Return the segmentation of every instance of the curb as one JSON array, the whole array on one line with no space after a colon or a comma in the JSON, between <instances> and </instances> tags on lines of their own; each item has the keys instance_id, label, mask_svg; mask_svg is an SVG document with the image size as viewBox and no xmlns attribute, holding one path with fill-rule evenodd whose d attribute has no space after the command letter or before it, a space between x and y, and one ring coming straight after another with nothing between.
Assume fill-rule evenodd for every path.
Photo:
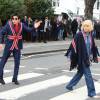
<instances>
[{"instance_id":1,"label":"curb","mask_svg":"<svg viewBox=\"0 0 100 100\"><path fill-rule=\"evenodd\" d=\"M59 49L61 50L56 50L44 51L40 52L42 51L38 52L34 52L28 53L23 53L22 55L26 56L31 55L41 54L46 53L58 52L62 51L66 51L68 49Z\"/></svg>"},{"instance_id":2,"label":"curb","mask_svg":"<svg viewBox=\"0 0 100 100\"><path fill-rule=\"evenodd\" d=\"M24 56L35 55L39 54L43 54L46 53L44 54L48 53L57 52L66 51L68 49L59 49L61 50L56 50L44 51L40 52L42 51L38 52L34 52L28 53L23 53L20 55ZM9 57L12 58L14 56L12 55ZM1 56L0 59L2 58ZM23 58L22 57L22 59L23 59Z\"/></svg>"}]
</instances>

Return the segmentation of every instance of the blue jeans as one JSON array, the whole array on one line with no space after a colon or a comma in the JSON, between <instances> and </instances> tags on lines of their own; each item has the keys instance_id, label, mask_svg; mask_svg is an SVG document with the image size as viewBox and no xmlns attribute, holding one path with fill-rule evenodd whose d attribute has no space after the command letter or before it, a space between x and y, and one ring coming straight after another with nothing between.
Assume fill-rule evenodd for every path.
<instances>
[{"instance_id":1,"label":"blue jeans","mask_svg":"<svg viewBox=\"0 0 100 100\"><path fill-rule=\"evenodd\" d=\"M58 33L58 39L61 40L63 39L63 34L64 30L60 29Z\"/></svg>"},{"instance_id":2,"label":"blue jeans","mask_svg":"<svg viewBox=\"0 0 100 100\"><path fill-rule=\"evenodd\" d=\"M90 96L91 97L96 95L95 88L93 80L91 73L90 68L83 63L80 69L79 68L76 74L69 83L66 87L66 88L70 89L74 88L72 87L75 86L79 81L83 75L84 74L87 87L88 91L88 96Z\"/></svg>"}]
</instances>

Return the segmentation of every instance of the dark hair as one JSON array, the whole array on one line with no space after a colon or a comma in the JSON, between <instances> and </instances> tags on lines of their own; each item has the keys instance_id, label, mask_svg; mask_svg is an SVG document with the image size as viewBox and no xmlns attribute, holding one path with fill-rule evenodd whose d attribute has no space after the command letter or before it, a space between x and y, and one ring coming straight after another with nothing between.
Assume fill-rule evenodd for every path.
<instances>
[{"instance_id":1,"label":"dark hair","mask_svg":"<svg viewBox=\"0 0 100 100\"><path fill-rule=\"evenodd\" d=\"M20 19L20 15L17 13L13 13L11 16L12 19L14 17L12 16L17 16L18 18L19 19Z\"/></svg>"}]
</instances>

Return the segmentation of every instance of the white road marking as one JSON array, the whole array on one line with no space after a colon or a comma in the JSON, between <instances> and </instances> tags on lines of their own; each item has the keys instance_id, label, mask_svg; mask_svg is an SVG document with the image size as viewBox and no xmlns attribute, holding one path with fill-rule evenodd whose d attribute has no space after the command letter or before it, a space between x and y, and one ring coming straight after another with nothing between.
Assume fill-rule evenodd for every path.
<instances>
[{"instance_id":1,"label":"white road marking","mask_svg":"<svg viewBox=\"0 0 100 100\"><path fill-rule=\"evenodd\" d=\"M45 74L33 73L27 73L25 74L21 74L18 76L18 80L23 80L35 77L37 77ZM11 76L9 77L4 78L4 79L6 83L10 83L12 81L12 77Z\"/></svg>"},{"instance_id":2,"label":"white road marking","mask_svg":"<svg viewBox=\"0 0 100 100\"><path fill-rule=\"evenodd\" d=\"M71 70L73 71L65 70L61 70L64 72L73 72L74 73L78 71L76 70ZM96 73L92 72L92 75L100 76L100 74L98 73ZM92 71L93 71L93 70L92 69Z\"/></svg>"},{"instance_id":3,"label":"white road marking","mask_svg":"<svg viewBox=\"0 0 100 100\"><path fill-rule=\"evenodd\" d=\"M68 92L59 96L49 99L51 100L85 100L89 98L87 95L87 87L85 86L83 87L82 87L72 91L73 92ZM100 83L96 82L95 83L96 93L100 93Z\"/></svg>"},{"instance_id":4,"label":"white road marking","mask_svg":"<svg viewBox=\"0 0 100 100\"><path fill-rule=\"evenodd\" d=\"M48 68L41 68L37 67L39 68L35 68L33 69L44 70L48 70Z\"/></svg>"},{"instance_id":5,"label":"white road marking","mask_svg":"<svg viewBox=\"0 0 100 100\"><path fill-rule=\"evenodd\" d=\"M77 72L77 70L71 70L73 71L67 70L61 70L64 72Z\"/></svg>"},{"instance_id":6,"label":"white road marking","mask_svg":"<svg viewBox=\"0 0 100 100\"><path fill-rule=\"evenodd\" d=\"M20 65L20 68L24 68L25 66Z\"/></svg>"},{"instance_id":7,"label":"white road marking","mask_svg":"<svg viewBox=\"0 0 100 100\"><path fill-rule=\"evenodd\" d=\"M8 73L12 71L11 70L4 70L4 73Z\"/></svg>"},{"instance_id":8,"label":"white road marking","mask_svg":"<svg viewBox=\"0 0 100 100\"><path fill-rule=\"evenodd\" d=\"M23 68L26 66L21 65L18 67ZM14 67L14 65L10 66L13 67Z\"/></svg>"},{"instance_id":9,"label":"white road marking","mask_svg":"<svg viewBox=\"0 0 100 100\"><path fill-rule=\"evenodd\" d=\"M14 89L6 91L0 93L0 99L7 99L14 100L26 95L31 93L39 91L45 89L56 86L63 84L68 82L71 78L64 75L59 77L58 77L43 81L39 82L24 86Z\"/></svg>"}]
</instances>

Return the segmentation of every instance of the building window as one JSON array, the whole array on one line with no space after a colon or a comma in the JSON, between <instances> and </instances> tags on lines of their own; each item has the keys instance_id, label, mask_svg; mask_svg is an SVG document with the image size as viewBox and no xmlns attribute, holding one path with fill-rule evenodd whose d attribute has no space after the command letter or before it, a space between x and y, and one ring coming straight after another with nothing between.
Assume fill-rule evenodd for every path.
<instances>
[{"instance_id":1,"label":"building window","mask_svg":"<svg viewBox=\"0 0 100 100\"><path fill-rule=\"evenodd\" d=\"M53 1L53 6L55 7L56 6L56 2Z\"/></svg>"},{"instance_id":2,"label":"building window","mask_svg":"<svg viewBox=\"0 0 100 100\"><path fill-rule=\"evenodd\" d=\"M59 0L52 0L52 6L55 7L59 7Z\"/></svg>"},{"instance_id":3,"label":"building window","mask_svg":"<svg viewBox=\"0 0 100 100\"><path fill-rule=\"evenodd\" d=\"M59 0L57 0L57 5L59 8Z\"/></svg>"},{"instance_id":4,"label":"building window","mask_svg":"<svg viewBox=\"0 0 100 100\"><path fill-rule=\"evenodd\" d=\"M59 1L57 4L58 8L59 6Z\"/></svg>"},{"instance_id":5,"label":"building window","mask_svg":"<svg viewBox=\"0 0 100 100\"><path fill-rule=\"evenodd\" d=\"M97 9L99 9L100 5L100 0L97 0Z\"/></svg>"}]
</instances>

